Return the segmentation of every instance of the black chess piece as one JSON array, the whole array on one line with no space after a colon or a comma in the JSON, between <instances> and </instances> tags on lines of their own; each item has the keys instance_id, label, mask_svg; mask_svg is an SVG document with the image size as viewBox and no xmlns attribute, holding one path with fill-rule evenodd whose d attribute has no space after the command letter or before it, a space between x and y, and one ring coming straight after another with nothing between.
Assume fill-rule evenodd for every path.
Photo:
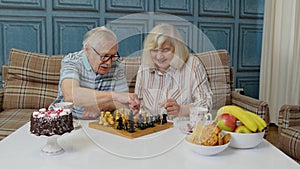
<instances>
[{"instance_id":1,"label":"black chess piece","mask_svg":"<svg viewBox=\"0 0 300 169\"><path fill-rule=\"evenodd\" d=\"M167 122L167 114L163 114L162 124L168 123Z\"/></svg>"},{"instance_id":2,"label":"black chess piece","mask_svg":"<svg viewBox=\"0 0 300 169\"><path fill-rule=\"evenodd\" d=\"M137 117L136 128L140 128L140 124L142 123L142 115L140 114L136 115L139 117Z\"/></svg>"},{"instance_id":3,"label":"black chess piece","mask_svg":"<svg viewBox=\"0 0 300 169\"><path fill-rule=\"evenodd\" d=\"M155 120L153 116L150 116L149 128L150 127L154 127L155 125L154 124L154 120Z\"/></svg>"},{"instance_id":4,"label":"black chess piece","mask_svg":"<svg viewBox=\"0 0 300 169\"><path fill-rule=\"evenodd\" d=\"M143 130L146 128L144 123L141 123L140 125L140 129Z\"/></svg>"},{"instance_id":5,"label":"black chess piece","mask_svg":"<svg viewBox=\"0 0 300 169\"><path fill-rule=\"evenodd\" d=\"M134 123L133 112L131 111L130 110L128 118L129 122L129 125L128 132L133 133L131 132L135 132L134 127Z\"/></svg>"},{"instance_id":6,"label":"black chess piece","mask_svg":"<svg viewBox=\"0 0 300 169\"><path fill-rule=\"evenodd\" d=\"M157 123L161 123L160 116L161 115L157 115L155 119L156 124Z\"/></svg>"},{"instance_id":7,"label":"black chess piece","mask_svg":"<svg viewBox=\"0 0 300 169\"><path fill-rule=\"evenodd\" d=\"M134 127L134 121L129 121L129 127L128 132L132 133L135 132Z\"/></svg>"},{"instance_id":8,"label":"black chess piece","mask_svg":"<svg viewBox=\"0 0 300 169\"><path fill-rule=\"evenodd\" d=\"M118 130L122 130L123 128L123 120L121 116L118 120L117 118L118 125L117 128Z\"/></svg>"},{"instance_id":9,"label":"black chess piece","mask_svg":"<svg viewBox=\"0 0 300 169\"><path fill-rule=\"evenodd\" d=\"M148 128L149 126L149 117L147 116L144 123L145 124L145 128Z\"/></svg>"}]
</instances>

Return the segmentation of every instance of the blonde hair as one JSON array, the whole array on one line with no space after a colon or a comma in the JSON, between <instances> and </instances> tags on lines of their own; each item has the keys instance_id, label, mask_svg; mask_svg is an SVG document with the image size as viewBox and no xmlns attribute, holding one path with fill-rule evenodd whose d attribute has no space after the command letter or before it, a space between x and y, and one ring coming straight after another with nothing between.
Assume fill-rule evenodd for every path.
<instances>
[{"instance_id":1,"label":"blonde hair","mask_svg":"<svg viewBox=\"0 0 300 169\"><path fill-rule=\"evenodd\" d=\"M83 42L82 41L83 46L87 44L94 46L98 46L100 43L104 43L109 42L117 43L117 38L115 34L109 29L104 26L100 27L98 27L94 28L89 31L84 35Z\"/></svg>"},{"instance_id":2,"label":"blonde hair","mask_svg":"<svg viewBox=\"0 0 300 169\"><path fill-rule=\"evenodd\" d=\"M152 29L147 36L144 42L144 47L142 57L142 63L148 64L150 67L154 67L154 63L151 57L150 52L151 49L157 48L161 47L163 43L169 40L172 44L175 50L174 51L174 57L170 65L175 68L181 68L187 61L189 57L189 52L187 47L183 41L177 29L173 26L169 24L159 24Z\"/></svg>"}]
</instances>

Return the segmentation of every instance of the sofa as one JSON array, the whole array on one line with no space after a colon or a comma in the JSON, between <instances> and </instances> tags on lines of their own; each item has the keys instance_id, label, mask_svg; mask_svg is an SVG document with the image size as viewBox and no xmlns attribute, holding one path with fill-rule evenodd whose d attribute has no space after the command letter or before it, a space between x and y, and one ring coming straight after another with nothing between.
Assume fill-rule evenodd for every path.
<instances>
[{"instance_id":1,"label":"sofa","mask_svg":"<svg viewBox=\"0 0 300 169\"><path fill-rule=\"evenodd\" d=\"M0 139L4 138L29 121L31 113L39 108L48 107L57 96L58 85L60 74L61 60L64 55L56 55L50 56L42 54L29 52L16 49L11 49L9 55L9 60L8 65L2 65L2 87L0 91ZM199 58L205 67L213 94L213 105L212 114L215 114L217 109L225 105L233 104L260 115L269 125L269 112L268 105L266 102L245 96L233 91L233 68L230 67L230 54L225 50L214 50L206 52L193 54ZM141 61L141 57L138 56L134 57L122 57L125 68L125 72L130 92L133 92L136 80L136 75Z\"/></svg>"},{"instance_id":2,"label":"sofa","mask_svg":"<svg viewBox=\"0 0 300 169\"><path fill-rule=\"evenodd\" d=\"M279 111L278 122L278 131L279 145L279 149L280 149L288 155L299 163L300 163L300 105L290 105L286 104L282 106L281 107Z\"/></svg>"}]
</instances>

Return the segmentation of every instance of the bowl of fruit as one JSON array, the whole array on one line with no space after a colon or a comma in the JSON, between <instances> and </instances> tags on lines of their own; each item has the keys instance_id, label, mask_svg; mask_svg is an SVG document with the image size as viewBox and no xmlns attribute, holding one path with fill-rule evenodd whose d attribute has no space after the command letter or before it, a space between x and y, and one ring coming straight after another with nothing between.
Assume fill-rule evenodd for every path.
<instances>
[{"instance_id":1,"label":"bowl of fruit","mask_svg":"<svg viewBox=\"0 0 300 169\"><path fill-rule=\"evenodd\" d=\"M188 134L184 140L185 146L190 150L200 155L208 156L215 155L223 151L229 146L231 137L230 134L226 134L221 132L222 130L215 124L211 124L202 126L199 122L190 136Z\"/></svg>"},{"instance_id":2,"label":"bowl of fruit","mask_svg":"<svg viewBox=\"0 0 300 169\"><path fill-rule=\"evenodd\" d=\"M215 119L217 126L221 128L223 133L232 135L231 136L230 147L237 148L252 148L260 144L262 141L265 134L265 129L267 126L266 122L259 116L254 113L246 111L243 109L237 106L229 105L231 106L224 106L218 110L217 115Z\"/></svg>"},{"instance_id":3,"label":"bowl of fruit","mask_svg":"<svg viewBox=\"0 0 300 169\"><path fill-rule=\"evenodd\" d=\"M229 146L235 148L251 148L255 147L261 143L263 139L263 137L265 133L263 130L263 132L249 133L242 133L232 132L224 131L222 132L231 134L231 141Z\"/></svg>"}]
</instances>

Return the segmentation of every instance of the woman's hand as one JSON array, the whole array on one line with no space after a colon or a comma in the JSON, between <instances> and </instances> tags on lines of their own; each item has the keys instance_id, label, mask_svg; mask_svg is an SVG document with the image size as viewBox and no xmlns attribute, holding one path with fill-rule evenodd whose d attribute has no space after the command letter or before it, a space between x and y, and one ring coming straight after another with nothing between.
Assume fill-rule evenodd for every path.
<instances>
[{"instance_id":1,"label":"woman's hand","mask_svg":"<svg viewBox=\"0 0 300 169\"><path fill-rule=\"evenodd\" d=\"M172 99L168 99L164 102L163 106L166 110L168 115L177 116L178 116L178 115L180 111L180 105L175 101L177 100L170 98Z\"/></svg>"}]
</instances>

